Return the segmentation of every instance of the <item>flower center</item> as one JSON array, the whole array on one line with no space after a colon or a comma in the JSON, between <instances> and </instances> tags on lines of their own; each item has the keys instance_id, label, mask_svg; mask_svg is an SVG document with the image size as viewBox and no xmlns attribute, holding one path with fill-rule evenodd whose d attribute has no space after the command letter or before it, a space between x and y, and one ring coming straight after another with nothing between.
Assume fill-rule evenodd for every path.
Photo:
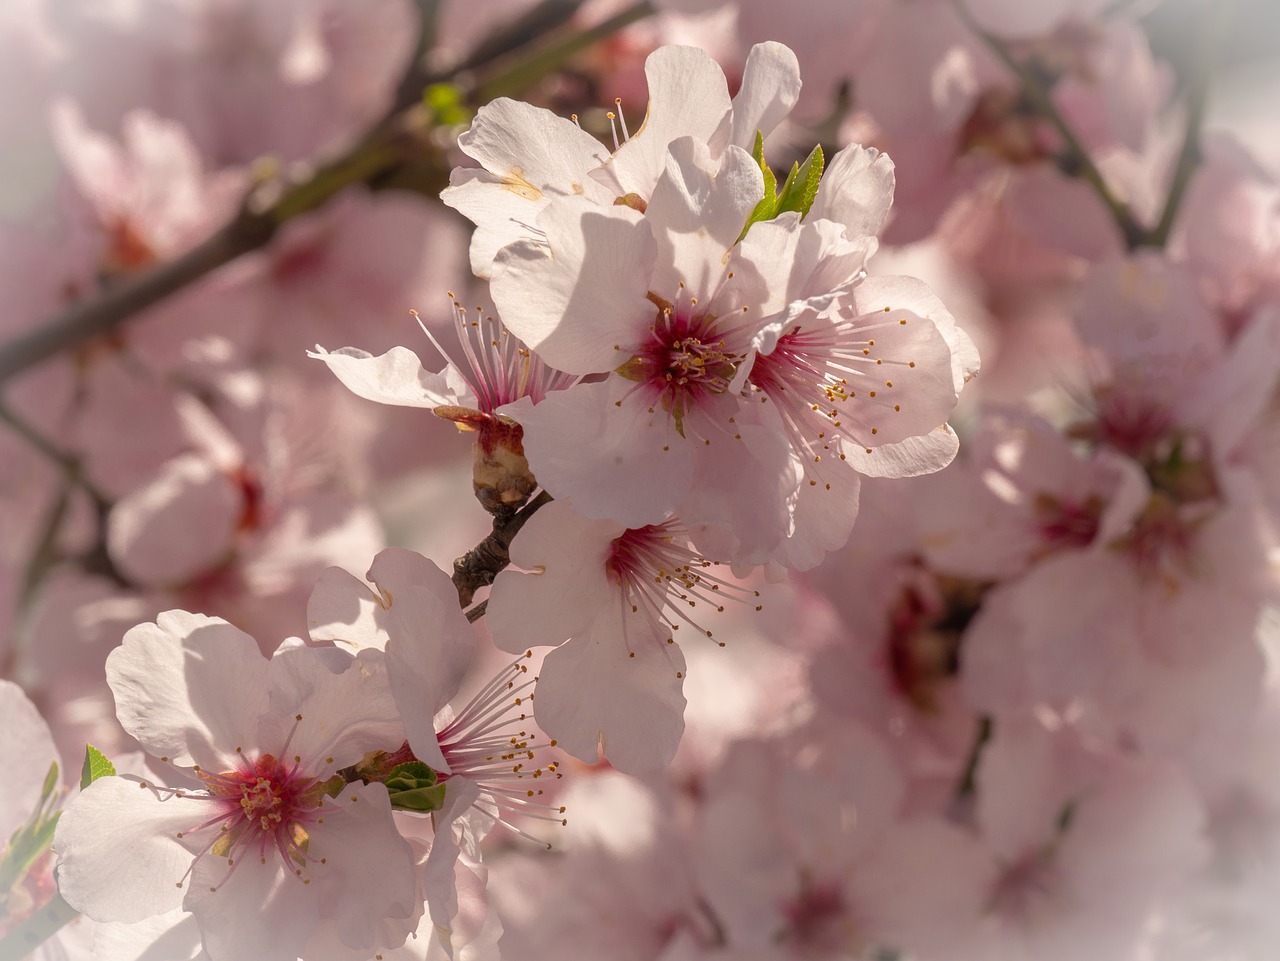
<instances>
[{"instance_id":1,"label":"flower center","mask_svg":"<svg viewBox=\"0 0 1280 961\"><path fill-rule=\"evenodd\" d=\"M697 312L697 298L677 306L650 292L648 297L658 308L654 322L650 326L650 336L629 360L615 370L618 374L643 386L651 394L650 403L653 408L660 407L671 415L680 434L684 437L683 418L691 408L706 400L708 396L727 392L744 357L728 347L717 326L716 317L706 312Z\"/></svg>"},{"instance_id":2,"label":"flower center","mask_svg":"<svg viewBox=\"0 0 1280 961\"><path fill-rule=\"evenodd\" d=\"M1015 925L1030 926L1053 911L1054 901L1064 893L1063 878L1053 859L1051 848L1031 852L1004 866L990 891L988 911Z\"/></svg>"},{"instance_id":3,"label":"flower center","mask_svg":"<svg viewBox=\"0 0 1280 961\"><path fill-rule=\"evenodd\" d=\"M702 603L718 613L724 611L724 600L748 601L759 598L759 592L718 576L714 570L718 565L685 546L686 531L678 520L672 519L661 524L626 530L612 541L605 563L607 578L620 588L633 613L643 613L657 633L665 636L668 643L674 643L673 633L683 622L710 639L714 633L700 624L691 613Z\"/></svg>"},{"instance_id":4,"label":"flower center","mask_svg":"<svg viewBox=\"0 0 1280 961\"><path fill-rule=\"evenodd\" d=\"M815 882L804 872L800 891L796 897L781 904L781 911L786 923L776 936L777 941L786 944L804 954L838 952L842 954L856 948L860 943L857 928L841 890L835 883Z\"/></svg>"},{"instance_id":5,"label":"flower center","mask_svg":"<svg viewBox=\"0 0 1280 961\"><path fill-rule=\"evenodd\" d=\"M206 787L204 792L175 789L172 797L207 802L217 812L189 829L176 833L178 839L199 835L205 840L197 849L191 866L177 884L181 888L205 853L226 858L229 870L212 890L218 890L248 855L256 854L260 864L265 864L272 849L286 870L310 884L303 870L310 863L324 863L325 858L315 859L307 853L312 825L323 821L321 810L325 795L336 795L344 783L340 775L324 780L300 773L301 757L295 755L289 764L268 753L251 761L237 748L242 758L238 770L214 773L195 766L194 773Z\"/></svg>"},{"instance_id":6,"label":"flower center","mask_svg":"<svg viewBox=\"0 0 1280 961\"><path fill-rule=\"evenodd\" d=\"M1060 500L1052 495L1042 492L1036 494L1033 503L1036 523L1046 551L1061 547L1083 547L1089 545L1097 534L1104 505L1100 497L1092 494L1081 503Z\"/></svg>"}]
</instances>

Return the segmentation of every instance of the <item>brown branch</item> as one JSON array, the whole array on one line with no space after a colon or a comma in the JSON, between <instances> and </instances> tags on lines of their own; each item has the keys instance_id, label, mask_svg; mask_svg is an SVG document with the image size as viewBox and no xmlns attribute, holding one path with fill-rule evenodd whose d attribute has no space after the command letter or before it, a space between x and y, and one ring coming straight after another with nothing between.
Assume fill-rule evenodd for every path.
<instances>
[{"instance_id":1,"label":"brown branch","mask_svg":"<svg viewBox=\"0 0 1280 961\"><path fill-rule=\"evenodd\" d=\"M1019 80L1022 90L1037 113L1055 129L1062 141L1068 165L1091 187L1111 213L1129 248L1133 249L1142 243L1146 232L1125 203L1117 198L1075 132L1054 103L1049 91L1035 72L1017 58L1002 40L984 29L974 19L962 0L954 0L954 8L966 25Z\"/></svg>"},{"instance_id":2,"label":"brown branch","mask_svg":"<svg viewBox=\"0 0 1280 961\"><path fill-rule=\"evenodd\" d=\"M509 548L515 536L533 514L553 498L544 490L519 511L507 518L495 518L492 532L474 548L454 561L452 580L458 592L460 605L465 609L471 605L475 592L482 587L490 585L499 573L510 563ZM469 619L474 621L481 615L472 618L468 612Z\"/></svg>"},{"instance_id":3,"label":"brown branch","mask_svg":"<svg viewBox=\"0 0 1280 961\"><path fill-rule=\"evenodd\" d=\"M1142 239L1143 245L1161 248L1168 242L1192 176L1201 161L1201 134L1206 113L1210 81L1216 65L1219 45L1226 31L1230 4L1206 4L1201 11L1197 46L1191 66L1187 99L1187 113L1183 138L1165 202L1159 221Z\"/></svg>"},{"instance_id":4,"label":"brown branch","mask_svg":"<svg viewBox=\"0 0 1280 961\"><path fill-rule=\"evenodd\" d=\"M511 92L512 83L530 83L556 68L579 47L570 35L577 33L568 22L583 0L545 0L524 17L499 29L462 62L441 73L426 66L425 39L398 89L394 109L347 153L293 179L281 175L254 185L233 219L193 249L165 263L157 265L48 320L38 328L0 347L0 384L44 360L109 331L136 314L244 254L267 245L283 222L322 206L340 192L358 183L377 188L397 182L397 175L412 174L443 152L429 137L431 118L422 101L422 90L431 83L457 83L473 101L480 93ZM586 31L594 41L654 11L644 0L624 13ZM553 28L567 35L534 52L526 69L514 54ZM420 0L425 32L434 30L434 2Z\"/></svg>"}]
</instances>

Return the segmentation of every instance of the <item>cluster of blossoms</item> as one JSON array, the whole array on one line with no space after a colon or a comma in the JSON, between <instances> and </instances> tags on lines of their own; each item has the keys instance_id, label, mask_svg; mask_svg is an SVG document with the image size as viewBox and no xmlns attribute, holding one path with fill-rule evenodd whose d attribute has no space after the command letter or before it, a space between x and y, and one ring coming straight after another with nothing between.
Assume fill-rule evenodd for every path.
<instances>
[{"instance_id":1,"label":"cluster of blossoms","mask_svg":"<svg viewBox=\"0 0 1280 961\"><path fill-rule=\"evenodd\" d=\"M780 189L763 160L763 142L799 98L799 68L793 52L777 43L753 47L734 99L717 64L695 47L662 47L645 64L650 96L643 126L617 143L611 154L575 123L542 109L502 98L482 108L458 145L483 166L456 170L443 199L476 221L470 257L476 275L488 278L497 314L489 344L522 343L489 363L472 359L469 389L461 397L447 389L467 371L425 372L400 348L376 357L354 348L317 353L354 392L381 402L452 408L485 400L483 413L520 426L511 448L555 501L530 520L512 545L512 564L494 582L485 618L497 644L508 651L557 644L540 671L539 720L571 754L592 763L599 747L614 766L637 772L663 766L674 756L682 731L684 659L674 639L680 626L709 637L708 616L747 594L727 573L762 566L780 572L811 569L846 541L855 519L862 476L900 477L936 471L954 459L958 443L946 420L979 361L972 343L925 284L908 277L867 277L867 263L892 201L893 164L879 152L851 144L824 166L820 147ZM503 443L482 425L481 448Z\"/></svg>"},{"instance_id":2,"label":"cluster of blossoms","mask_svg":"<svg viewBox=\"0 0 1280 961\"><path fill-rule=\"evenodd\" d=\"M0 183L0 272L13 296L0 325L0 702L10 734L0 746L0 957L66 961L405 961L517 959L936 961L1268 961L1280 937L1271 902L1280 876L1280 648L1276 561L1280 504L1280 159L1203 129L1202 90L1148 45L1171 6L1049 0L814 0L785 15L763 0L660 0L631 9L513 2L147 0L103 6L27 0L0 14L1 68L32 97L0 113L17 172ZM85 314L137 297L139 316L33 365L9 361L52 313ZM521 97L478 99L569 57ZM581 27L614 37L576 54ZM1224 42L1207 4L1202 43Z\"/></svg>"}]
</instances>

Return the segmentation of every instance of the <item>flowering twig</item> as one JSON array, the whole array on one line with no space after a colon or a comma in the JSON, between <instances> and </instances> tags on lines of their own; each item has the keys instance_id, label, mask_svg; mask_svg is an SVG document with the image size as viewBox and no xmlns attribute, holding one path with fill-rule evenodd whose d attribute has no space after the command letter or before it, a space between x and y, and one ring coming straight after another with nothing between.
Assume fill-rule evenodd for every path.
<instances>
[{"instance_id":1,"label":"flowering twig","mask_svg":"<svg viewBox=\"0 0 1280 961\"><path fill-rule=\"evenodd\" d=\"M1111 191L1102 174L1073 130L1054 103L1047 88L1031 69L1015 57L1003 41L982 28L973 18L963 3L958 1L953 4L962 20L1017 77L1025 94L1040 116L1054 127L1062 141L1068 163L1081 179L1090 185L1108 209L1124 237L1128 247L1132 249L1144 243L1147 232L1124 203Z\"/></svg>"}]
</instances>

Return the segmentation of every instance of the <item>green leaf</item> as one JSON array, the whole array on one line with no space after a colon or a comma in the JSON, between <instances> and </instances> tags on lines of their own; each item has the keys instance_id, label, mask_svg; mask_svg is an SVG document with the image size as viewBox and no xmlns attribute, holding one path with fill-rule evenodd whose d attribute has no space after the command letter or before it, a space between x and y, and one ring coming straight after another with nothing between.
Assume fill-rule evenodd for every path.
<instances>
[{"instance_id":1,"label":"green leaf","mask_svg":"<svg viewBox=\"0 0 1280 961\"><path fill-rule=\"evenodd\" d=\"M758 130L752 155L761 168L764 183L764 194L749 216L737 240L740 242L753 224L774 218L778 214L776 189L777 185L776 177L764 158L762 133Z\"/></svg>"},{"instance_id":2,"label":"green leaf","mask_svg":"<svg viewBox=\"0 0 1280 961\"><path fill-rule=\"evenodd\" d=\"M803 164L795 163L777 199L776 214L792 211L800 213L802 218L807 215L814 202L824 168L824 156L820 145L817 145Z\"/></svg>"},{"instance_id":3,"label":"green leaf","mask_svg":"<svg viewBox=\"0 0 1280 961\"><path fill-rule=\"evenodd\" d=\"M3 905L3 894L9 891L25 877L35 863L49 851L56 825L61 812L56 809L59 798L57 790L58 767L55 761L47 773L40 798L35 809L25 823L16 829L6 844L0 846L0 905Z\"/></svg>"},{"instance_id":4,"label":"green leaf","mask_svg":"<svg viewBox=\"0 0 1280 961\"><path fill-rule=\"evenodd\" d=\"M427 86L424 91L423 100L436 124L442 126L459 126L469 123L472 118L470 110L466 106L462 89L456 85L447 83L435 83Z\"/></svg>"},{"instance_id":5,"label":"green leaf","mask_svg":"<svg viewBox=\"0 0 1280 961\"><path fill-rule=\"evenodd\" d=\"M58 781L58 763L52 761L42 786L40 797L40 805L42 808L53 795L56 789Z\"/></svg>"},{"instance_id":6,"label":"green leaf","mask_svg":"<svg viewBox=\"0 0 1280 961\"><path fill-rule=\"evenodd\" d=\"M115 775L116 771L113 764L102 752L90 745L86 744L86 754L82 770L80 785L82 791L92 783L102 777Z\"/></svg>"},{"instance_id":7,"label":"green leaf","mask_svg":"<svg viewBox=\"0 0 1280 961\"><path fill-rule=\"evenodd\" d=\"M438 810L443 806L446 786L438 782L438 774L423 762L416 760L395 766L384 780L393 808L424 813Z\"/></svg>"}]
</instances>

